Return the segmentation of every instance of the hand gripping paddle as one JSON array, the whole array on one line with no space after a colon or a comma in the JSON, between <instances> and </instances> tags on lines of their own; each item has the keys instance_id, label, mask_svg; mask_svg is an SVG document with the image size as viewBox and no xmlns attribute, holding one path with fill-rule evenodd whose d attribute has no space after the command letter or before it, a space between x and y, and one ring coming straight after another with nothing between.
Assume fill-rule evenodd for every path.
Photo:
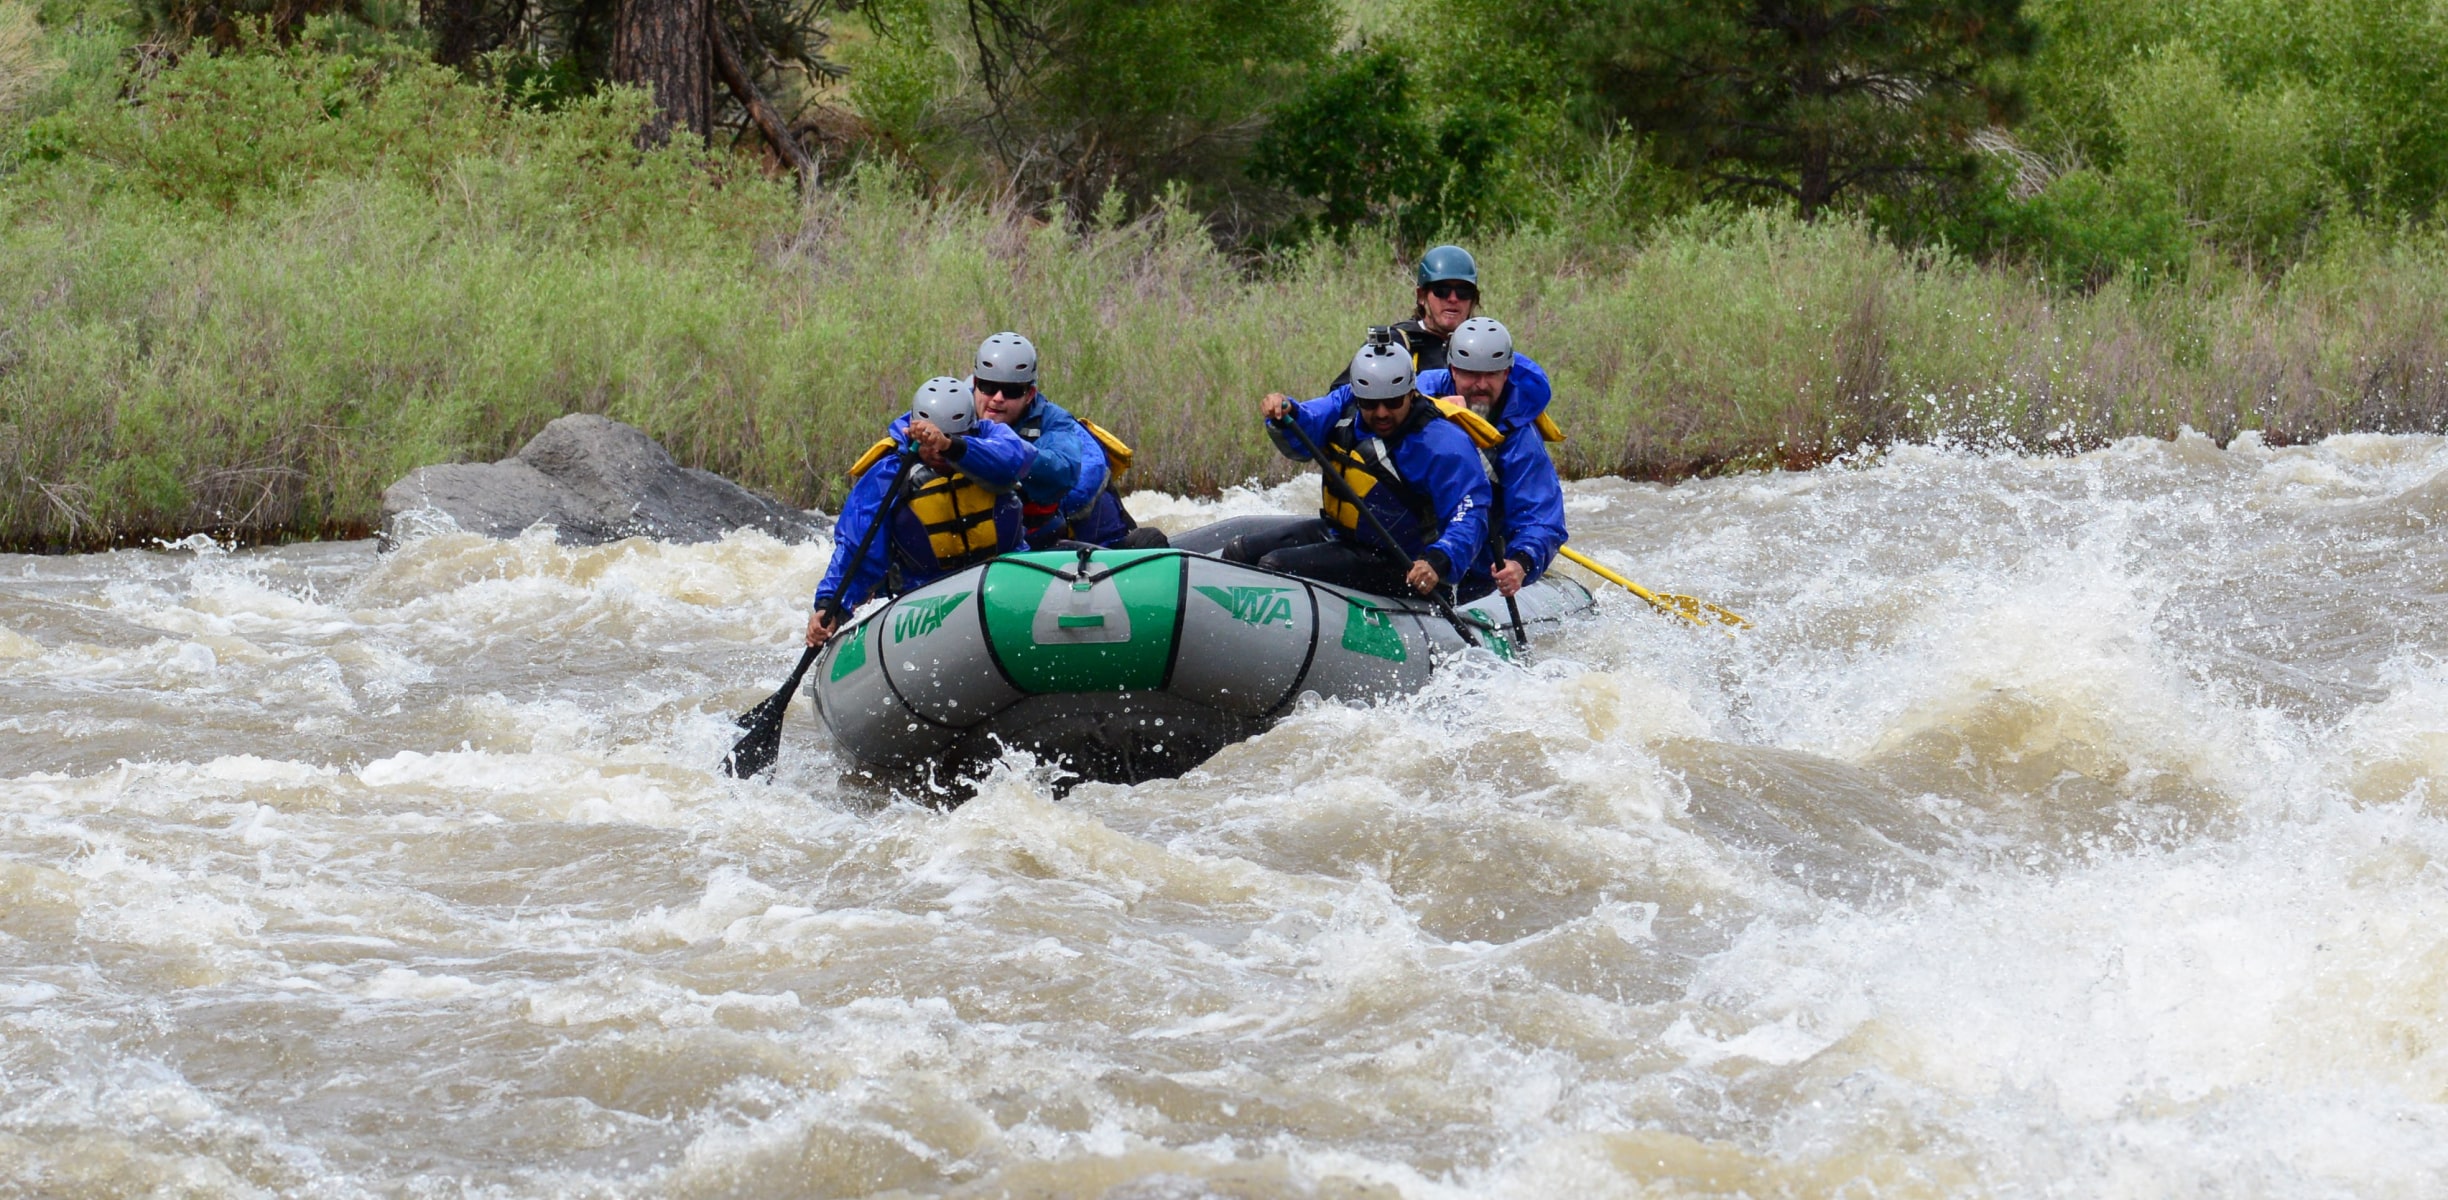
<instances>
[{"instance_id":1,"label":"hand gripping paddle","mask_svg":"<svg viewBox=\"0 0 2448 1200\"><path fill-rule=\"evenodd\" d=\"M823 643L806 649L785 684L765 701L735 718L735 725L745 730L725 758L722 770L732 778L749 778L768 770L778 755L782 726L790 702L805 675L832 637ZM914 458L904 450L893 481L849 563L853 573L863 563L879 530L890 521ZM845 630L848 613L836 598L829 602L837 618L833 638Z\"/></svg>"}]
</instances>

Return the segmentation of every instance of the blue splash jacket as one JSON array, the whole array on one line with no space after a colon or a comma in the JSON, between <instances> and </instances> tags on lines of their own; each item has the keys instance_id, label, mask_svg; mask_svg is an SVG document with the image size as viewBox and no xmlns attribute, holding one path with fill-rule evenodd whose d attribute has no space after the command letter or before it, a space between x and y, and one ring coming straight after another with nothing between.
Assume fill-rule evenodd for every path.
<instances>
[{"instance_id":1,"label":"blue splash jacket","mask_svg":"<svg viewBox=\"0 0 2448 1200\"><path fill-rule=\"evenodd\" d=\"M1425 399L1415 399L1411 417L1383 440L1389 462L1407 487L1426 500L1426 520L1401 499L1396 488L1378 485L1361 497L1364 506L1381 519L1407 556L1428 560L1449 583L1458 580L1457 563L1465 572L1482 557L1493 493L1477 448L1465 431L1427 409ZM1352 403L1349 387L1341 387L1319 398L1295 404L1291 418L1321 448L1333 443L1335 427L1348 417L1359 439L1374 437ZM1356 531L1333 526L1334 537L1375 553L1380 541L1374 530L1364 520ZM1310 456L1284 433L1269 424L1268 435L1288 458L1307 460Z\"/></svg>"},{"instance_id":2,"label":"blue splash jacket","mask_svg":"<svg viewBox=\"0 0 2448 1200\"><path fill-rule=\"evenodd\" d=\"M1041 391L1011 427L1036 446L1038 456L1019 486L1026 509L1028 545L1040 550L1066 538L1102 545L1119 538L1131 527L1121 519L1119 504L1107 491L1110 473L1103 445L1070 413L1047 399Z\"/></svg>"},{"instance_id":3,"label":"blue splash jacket","mask_svg":"<svg viewBox=\"0 0 2448 1200\"><path fill-rule=\"evenodd\" d=\"M877 512L899 468L899 455L888 455L874 464L854 482L834 525L835 546L831 561L813 596L816 608L837 597L847 612L867 600L884 576L901 531L889 529L874 539L863 562L849 562L873 521L896 516ZM1036 459L1037 449L1003 424L982 420L972 432L954 437L949 457L959 473L992 490L1005 492L1004 502L1017 509L1021 501L1016 486ZM940 577L943 571L929 573L905 547L902 554L903 588L915 588ZM911 416L905 411L888 426L887 436L897 443L906 443Z\"/></svg>"},{"instance_id":4,"label":"blue splash jacket","mask_svg":"<svg viewBox=\"0 0 2448 1200\"><path fill-rule=\"evenodd\" d=\"M1552 401L1551 382L1535 361L1517 353L1505 384L1488 416L1505 440L1486 453L1495 473L1493 526L1498 533L1488 558L1501 554L1523 562L1526 583L1544 575L1568 538L1560 477L1535 422ZM1427 396L1456 395L1449 369L1442 368L1421 372L1416 385Z\"/></svg>"}]
</instances>

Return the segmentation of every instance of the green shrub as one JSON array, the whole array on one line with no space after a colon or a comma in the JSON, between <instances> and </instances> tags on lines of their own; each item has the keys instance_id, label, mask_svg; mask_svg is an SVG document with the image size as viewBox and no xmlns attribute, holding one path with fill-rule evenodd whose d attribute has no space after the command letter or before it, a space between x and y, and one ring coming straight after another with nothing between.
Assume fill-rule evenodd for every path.
<instances>
[{"instance_id":1,"label":"green shrub","mask_svg":"<svg viewBox=\"0 0 2448 1200\"><path fill-rule=\"evenodd\" d=\"M2164 47L2133 67L2118 91L2114 113L2124 155L2119 172L2165 186L2215 240L2275 256L2295 248L2308 233L2329 189L2319 162L2320 135L2313 94L2299 85L2278 85L2242 93L2224 81L2216 65L2180 41Z\"/></svg>"},{"instance_id":2,"label":"green shrub","mask_svg":"<svg viewBox=\"0 0 2448 1200\"><path fill-rule=\"evenodd\" d=\"M2059 177L2040 193L2006 211L2003 231L2010 245L2045 265L2053 279L2095 288L2122 273L2145 277L2166 276L2186 264L2196 243L2186 226L2184 213L2170 189L2143 175L2107 175L2084 168Z\"/></svg>"},{"instance_id":3,"label":"green shrub","mask_svg":"<svg viewBox=\"0 0 2448 1200\"><path fill-rule=\"evenodd\" d=\"M640 93L616 88L544 112L387 45L372 53L333 50L304 41L284 48L257 42L238 52L189 54L136 87L129 100L84 96L29 124L24 137L31 157L99 189L136 189L202 215L263 212L294 203L298 189L317 179L392 179L429 192L450 213L534 237L646 241L741 236L785 218L792 205L787 188L754 175L739 159L706 156L684 138L667 149L641 153L630 141L648 103Z\"/></svg>"},{"instance_id":4,"label":"green shrub","mask_svg":"<svg viewBox=\"0 0 2448 1200\"><path fill-rule=\"evenodd\" d=\"M2307 202L2301 162L2309 154L2330 194L2344 195L2369 215L2426 219L2438 212L2448 181L2448 85L2448 8L2428 0L2032 0L2028 8L2044 31L2041 47L2024 76L2031 104L2022 139L2048 157L2118 171L2141 133L2140 149L2161 182L2184 185L2188 204L2236 201L2244 211L2209 213L2229 240L2266 245L2286 238L2272 229ZM2207 177L2267 168L2278 172L2268 187L2236 196ZM2212 147L2186 147L2187 117L2206 117ZM2201 158L2224 158L2236 169L2212 169Z\"/></svg>"}]
</instances>

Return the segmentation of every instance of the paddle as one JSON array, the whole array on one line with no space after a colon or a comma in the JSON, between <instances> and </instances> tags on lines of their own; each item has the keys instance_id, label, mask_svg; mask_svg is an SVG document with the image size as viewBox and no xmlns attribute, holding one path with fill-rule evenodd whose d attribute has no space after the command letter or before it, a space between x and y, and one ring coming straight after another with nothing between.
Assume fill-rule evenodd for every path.
<instances>
[{"instance_id":1,"label":"paddle","mask_svg":"<svg viewBox=\"0 0 2448 1200\"><path fill-rule=\"evenodd\" d=\"M807 647L784 685L765 701L735 718L735 725L746 730L726 756L722 770L732 778L750 778L768 769L777 757L785 713L802 680L824 648L846 628L848 612L837 597L827 601L835 615L836 629L822 644ZM863 563L879 530L889 522L915 456L903 449L894 478L849 563L852 574Z\"/></svg>"},{"instance_id":2,"label":"paddle","mask_svg":"<svg viewBox=\"0 0 2448 1200\"><path fill-rule=\"evenodd\" d=\"M1510 619L1514 644L1518 649L1521 663L1526 666L1529 662L1530 645L1524 621L1515 595L1507 594L1504 598ZM1494 570L1501 571L1507 561L1500 549L1494 560Z\"/></svg>"},{"instance_id":3,"label":"paddle","mask_svg":"<svg viewBox=\"0 0 2448 1200\"><path fill-rule=\"evenodd\" d=\"M1677 616L1704 627L1710 623L1700 615L1706 613L1724 625L1747 628L1751 624L1742 616L1720 606L1683 595L1653 593L1567 545L1560 549L1563 555L1606 580L1628 590L1661 612Z\"/></svg>"},{"instance_id":4,"label":"paddle","mask_svg":"<svg viewBox=\"0 0 2448 1200\"><path fill-rule=\"evenodd\" d=\"M1297 439L1306 453L1320 466L1322 479L1343 503L1350 506L1366 519L1379 540L1379 548L1391 555L1393 560L1407 568L1413 559L1402 550L1399 542L1373 511L1365 506L1340 474L1328 465L1317 445L1297 423L1288 415L1274 422ZM1463 620L1441 593L1432 590L1426 597L1439 616L1448 621L1467 645L1476 648L1482 646L1471 626Z\"/></svg>"}]
</instances>

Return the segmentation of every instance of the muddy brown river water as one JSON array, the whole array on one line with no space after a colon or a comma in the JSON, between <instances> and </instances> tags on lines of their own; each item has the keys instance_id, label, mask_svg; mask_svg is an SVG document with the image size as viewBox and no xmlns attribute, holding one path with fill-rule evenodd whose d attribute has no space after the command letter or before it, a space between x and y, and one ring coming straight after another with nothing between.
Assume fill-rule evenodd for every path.
<instances>
[{"instance_id":1,"label":"muddy brown river water","mask_svg":"<svg viewBox=\"0 0 2448 1200\"><path fill-rule=\"evenodd\" d=\"M2448 442L2370 435L2291 449L2134 441L2068 460L1915 449L1825 470L1652 486L1597 480L1569 490L1576 543L1643 582L1729 604L1757 624L1737 639L1691 630L1620 594L1542 645L1531 670L1462 660L1423 695L1371 707L1313 704L1180 780L1057 791L1039 764L1010 760L953 812L849 784L802 701L770 782L722 778L729 716L777 685L828 546L501 543L442 533L379 556L369 543L0 558L0 1196L1439 1197L2437 1196L2448 1193L2448 796ZM1311 502L1296 487L1136 506L1169 527Z\"/></svg>"}]
</instances>

